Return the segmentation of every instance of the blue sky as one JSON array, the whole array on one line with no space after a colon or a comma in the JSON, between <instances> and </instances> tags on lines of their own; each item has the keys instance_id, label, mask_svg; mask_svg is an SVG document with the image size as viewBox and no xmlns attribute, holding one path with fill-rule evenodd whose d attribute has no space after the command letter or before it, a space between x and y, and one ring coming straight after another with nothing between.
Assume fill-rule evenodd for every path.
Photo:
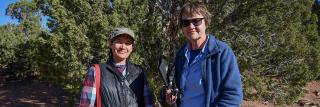
<instances>
[{"instance_id":1,"label":"blue sky","mask_svg":"<svg viewBox=\"0 0 320 107\"><path fill-rule=\"evenodd\" d=\"M5 15L6 11L6 7L7 8L9 4L14 3L19 1L21 0L0 0L0 26L3 25L10 23L13 24L18 24L18 20L14 19L13 19L9 16ZM43 19L42 20L41 24L42 28L48 29L47 25L46 25L48 17L42 16Z\"/></svg>"},{"instance_id":2,"label":"blue sky","mask_svg":"<svg viewBox=\"0 0 320 107\"><path fill-rule=\"evenodd\" d=\"M17 1L19 0L0 0L0 25L3 25L9 23L18 23L17 20L12 19L10 18L12 17L8 16L5 15L6 9L8 6L8 5Z\"/></svg>"}]
</instances>

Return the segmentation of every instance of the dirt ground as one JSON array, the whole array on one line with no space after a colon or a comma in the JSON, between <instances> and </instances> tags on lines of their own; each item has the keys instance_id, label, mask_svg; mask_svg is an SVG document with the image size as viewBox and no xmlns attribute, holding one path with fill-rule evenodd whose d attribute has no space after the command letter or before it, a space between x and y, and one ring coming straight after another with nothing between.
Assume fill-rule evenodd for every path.
<instances>
[{"instance_id":1,"label":"dirt ground","mask_svg":"<svg viewBox=\"0 0 320 107\"><path fill-rule=\"evenodd\" d=\"M30 79L22 80L14 80L8 79L0 73L0 107L69 107L68 102L68 97L67 93L63 91L61 87L58 87L52 83L48 82L39 81ZM305 88L307 93L302 97L298 99L303 102L305 103L296 102L294 105L288 105L288 107L319 107L320 101L320 81L314 81L307 84ZM277 107L271 103L265 102L243 101L241 107Z\"/></svg>"},{"instance_id":2,"label":"dirt ground","mask_svg":"<svg viewBox=\"0 0 320 107\"><path fill-rule=\"evenodd\" d=\"M320 80L316 81L313 81L307 84L304 89L306 90L304 96L300 97L298 101L291 105L287 105L287 107L320 107ZM261 102L247 101L243 101L242 106L240 107L277 107L277 106L271 103L267 102Z\"/></svg>"},{"instance_id":3,"label":"dirt ground","mask_svg":"<svg viewBox=\"0 0 320 107\"><path fill-rule=\"evenodd\" d=\"M4 74L0 73L0 107L70 107L66 104L68 104L68 100L67 93L63 91L61 87L58 87L52 83L48 82L39 81L31 79L18 80L16 79L11 79L7 77Z\"/></svg>"}]
</instances>

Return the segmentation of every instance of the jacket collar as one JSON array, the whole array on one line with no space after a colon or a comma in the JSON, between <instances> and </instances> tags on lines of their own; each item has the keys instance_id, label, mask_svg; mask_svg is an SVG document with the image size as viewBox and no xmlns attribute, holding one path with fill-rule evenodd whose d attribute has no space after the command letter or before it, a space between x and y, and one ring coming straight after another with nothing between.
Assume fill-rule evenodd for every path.
<instances>
[{"instance_id":1,"label":"jacket collar","mask_svg":"<svg viewBox=\"0 0 320 107\"><path fill-rule=\"evenodd\" d=\"M106 63L106 68L109 69L114 73L121 77L123 75L118 72L117 73L117 69L115 65L112 57L111 57L109 58L108 59ZM128 74L132 72L129 70L132 70L132 64L127 58L126 63L126 68L127 66L126 71L127 75L130 75Z\"/></svg>"},{"instance_id":2,"label":"jacket collar","mask_svg":"<svg viewBox=\"0 0 320 107\"><path fill-rule=\"evenodd\" d=\"M220 50L220 48L218 44L218 40L212 35L209 35L208 38L207 42L204 47L206 48L204 52L205 56L208 57L219 52ZM188 47L189 42L188 42L184 44L182 48L178 51L177 56L180 57L184 57L186 51Z\"/></svg>"}]
</instances>

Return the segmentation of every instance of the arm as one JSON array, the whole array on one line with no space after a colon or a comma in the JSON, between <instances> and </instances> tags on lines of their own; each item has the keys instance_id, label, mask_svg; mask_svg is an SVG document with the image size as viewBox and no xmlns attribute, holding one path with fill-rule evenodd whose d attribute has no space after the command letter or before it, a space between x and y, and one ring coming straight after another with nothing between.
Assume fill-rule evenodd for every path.
<instances>
[{"instance_id":1,"label":"arm","mask_svg":"<svg viewBox=\"0 0 320 107\"><path fill-rule=\"evenodd\" d=\"M221 70L221 76L222 78L220 86L220 92L216 102L216 106L223 107L239 107L243 98L242 93L242 84L241 80L240 73L236 59L235 55L234 54L231 49L232 48L228 48L224 49L221 55L221 60L220 64Z\"/></svg>"},{"instance_id":2,"label":"arm","mask_svg":"<svg viewBox=\"0 0 320 107\"><path fill-rule=\"evenodd\" d=\"M82 90L81 94L79 107L93 107L95 106L96 94L95 76L95 68L93 67L91 67L88 71L86 75L85 81L84 81Z\"/></svg>"}]
</instances>

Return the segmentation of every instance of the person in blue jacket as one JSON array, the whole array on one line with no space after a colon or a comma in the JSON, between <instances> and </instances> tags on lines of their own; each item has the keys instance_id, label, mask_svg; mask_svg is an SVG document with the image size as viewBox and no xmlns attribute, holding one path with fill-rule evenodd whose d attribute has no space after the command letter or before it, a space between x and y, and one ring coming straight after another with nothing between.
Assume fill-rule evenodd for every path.
<instances>
[{"instance_id":1,"label":"person in blue jacket","mask_svg":"<svg viewBox=\"0 0 320 107\"><path fill-rule=\"evenodd\" d=\"M219 40L212 35L206 33L206 29L210 23L211 16L206 7L204 3L200 2L190 2L181 7L180 14L180 24L183 34L188 41L181 49L177 52L175 60L175 81L176 87L181 91L181 97L174 96L173 91L169 89L165 89L165 100L167 104L171 104L176 103L177 106L182 107L239 107L241 103L243 98L242 91L242 85L239 68L238 67L236 58L232 50L226 43Z\"/></svg>"}]
</instances>

